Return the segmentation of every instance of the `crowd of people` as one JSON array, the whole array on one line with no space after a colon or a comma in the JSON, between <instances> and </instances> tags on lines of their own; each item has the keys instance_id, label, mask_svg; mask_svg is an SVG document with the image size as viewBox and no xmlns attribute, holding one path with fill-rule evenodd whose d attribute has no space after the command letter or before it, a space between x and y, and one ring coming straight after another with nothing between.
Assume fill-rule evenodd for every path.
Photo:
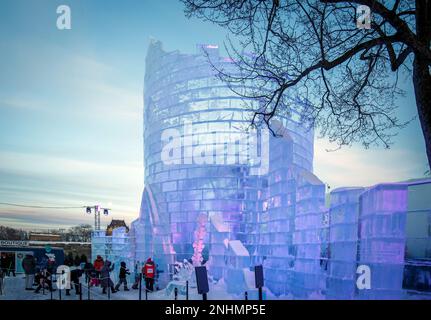
<instances>
[{"instance_id":1,"label":"crowd of people","mask_svg":"<svg viewBox=\"0 0 431 320\"><path fill-rule=\"evenodd\" d=\"M120 262L118 281L115 285L110 276L116 266L110 260L105 260L99 254L93 263L89 262L84 255L81 259L66 257L64 265L68 267L70 272L70 285L66 291L66 295L70 295L72 288L78 296L80 294L81 286L80 281L84 275L85 284L91 287L102 287L102 294L107 294L107 289L116 294L122 285L124 291L129 291L127 277L132 274L124 261ZM41 290L56 291L52 283L57 279L57 268L55 260L45 256L41 261L37 261L36 257L27 253L22 261L22 265L25 275L25 290L33 291L38 294ZM156 275L156 265L152 259L148 258L142 266L139 261L134 265L134 271L135 279L131 289L138 290L141 279L144 279L146 290L150 292L154 291L154 283ZM1 268L1 276L9 275L9 267L8 270Z\"/></svg>"}]
</instances>

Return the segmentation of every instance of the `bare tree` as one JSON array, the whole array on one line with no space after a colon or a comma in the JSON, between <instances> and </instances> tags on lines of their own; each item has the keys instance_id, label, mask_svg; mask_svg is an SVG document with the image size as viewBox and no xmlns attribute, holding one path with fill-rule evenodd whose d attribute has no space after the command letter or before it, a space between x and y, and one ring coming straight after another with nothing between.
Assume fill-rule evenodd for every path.
<instances>
[{"instance_id":1,"label":"bare tree","mask_svg":"<svg viewBox=\"0 0 431 320\"><path fill-rule=\"evenodd\" d=\"M303 124L319 128L321 134L341 146L359 142L365 146L382 145L389 148L392 138L407 122L401 122L396 115L395 99L404 93L400 86L401 81L407 79L413 82L418 114L425 140L428 163L431 164L431 78L430 74L431 54L430 48L431 30L431 0L346 0L182 0L185 5L185 12L188 17L195 16L227 28L234 38L229 38L225 46L235 67L217 67L218 75L236 93L259 102L253 108L252 125L270 125L273 117L280 114L292 114L299 111L299 117ZM372 14L372 21L369 29L357 28L357 8L361 5L369 6Z\"/></svg>"}]
</instances>

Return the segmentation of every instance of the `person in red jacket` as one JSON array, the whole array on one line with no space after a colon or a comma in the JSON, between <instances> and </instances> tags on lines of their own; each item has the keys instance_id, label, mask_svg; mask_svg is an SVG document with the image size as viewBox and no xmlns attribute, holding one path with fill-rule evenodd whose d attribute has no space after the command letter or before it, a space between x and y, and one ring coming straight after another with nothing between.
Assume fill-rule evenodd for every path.
<instances>
[{"instance_id":1,"label":"person in red jacket","mask_svg":"<svg viewBox=\"0 0 431 320\"><path fill-rule=\"evenodd\" d=\"M94 268L96 277L98 280L100 277L101 270L103 269L105 263L103 259L99 254L93 264ZM97 280L97 284L98 286L98 282Z\"/></svg>"},{"instance_id":2,"label":"person in red jacket","mask_svg":"<svg viewBox=\"0 0 431 320\"><path fill-rule=\"evenodd\" d=\"M151 258L148 258L143 268L143 273L145 277L145 279L146 289L149 291L153 291L155 274L155 264L152 260Z\"/></svg>"}]
</instances>

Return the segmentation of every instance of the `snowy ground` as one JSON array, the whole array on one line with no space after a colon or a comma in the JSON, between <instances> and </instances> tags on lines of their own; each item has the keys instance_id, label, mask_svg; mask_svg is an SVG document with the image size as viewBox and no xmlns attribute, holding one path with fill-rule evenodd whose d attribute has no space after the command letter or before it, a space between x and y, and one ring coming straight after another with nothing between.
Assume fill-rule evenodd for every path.
<instances>
[{"instance_id":1,"label":"snowy ground","mask_svg":"<svg viewBox=\"0 0 431 320\"><path fill-rule=\"evenodd\" d=\"M42 289L37 295L34 291L25 291L25 279L23 275L17 275L17 277L6 277L4 280L4 294L0 296L0 300L51 300L51 294L47 289L43 295ZM134 290L129 287L130 291L123 291L123 287L121 287L119 292L113 294L111 293L109 298L107 294L102 294L102 289L99 287L92 287L90 290L90 300L139 300L139 290ZM243 299L243 297L237 297L227 294L223 283L216 285L210 285L210 291L208 294L208 300L237 299ZM167 295L165 289L148 293L148 300L174 300L174 294ZM76 295L74 290L71 290L71 296L65 296L65 290L61 290L61 300L79 300L79 295ZM189 300L201 300L202 296L198 294L196 288L189 288ZM82 300L88 300L88 288L83 285L83 289ZM59 290L55 290L52 295L54 300L59 300L60 296ZM178 295L178 300L184 300L187 298L183 295ZM145 293L143 288L142 291L142 300L145 300Z\"/></svg>"}]
</instances>

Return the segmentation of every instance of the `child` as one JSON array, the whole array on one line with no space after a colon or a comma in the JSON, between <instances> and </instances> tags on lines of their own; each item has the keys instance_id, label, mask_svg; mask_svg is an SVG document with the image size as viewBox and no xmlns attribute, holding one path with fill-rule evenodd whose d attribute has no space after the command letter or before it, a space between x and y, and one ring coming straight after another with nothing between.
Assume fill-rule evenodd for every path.
<instances>
[{"instance_id":1,"label":"child","mask_svg":"<svg viewBox=\"0 0 431 320\"><path fill-rule=\"evenodd\" d=\"M126 264L123 260L120 264L119 279L119 281L116 286L115 289L118 291L121 284L123 283L124 285L124 291L129 291L129 289L127 287L127 278L126 280L127 275L130 275L130 273L126 266Z\"/></svg>"}]
</instances>

